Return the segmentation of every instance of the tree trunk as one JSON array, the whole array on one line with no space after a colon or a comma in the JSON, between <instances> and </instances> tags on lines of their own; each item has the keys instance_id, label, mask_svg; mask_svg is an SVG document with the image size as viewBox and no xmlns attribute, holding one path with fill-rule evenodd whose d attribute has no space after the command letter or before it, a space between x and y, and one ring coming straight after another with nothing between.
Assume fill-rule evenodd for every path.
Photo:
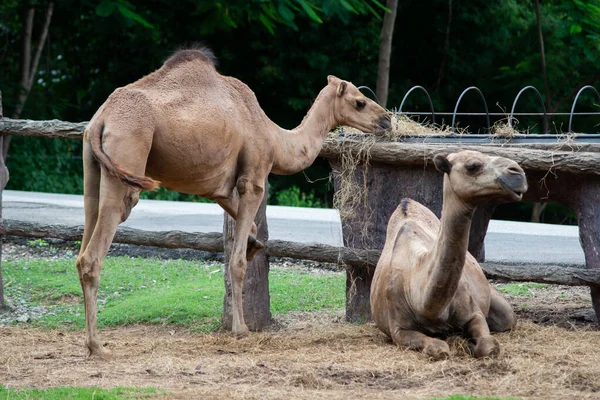
<instances>
[{"instance_id":1,"label":"tree trunk","mask_svg":"<svg viewBox=\"0 0 600 400\"><path fill-rule=\"evenodd\" d=\"M251 331L261 331L272 322L270 307L270 300L268 276L269 272L269 257L266 251L260 251L248 264L243 286L243 310L245 322ZM225 254L224 276L226 291L224 299L223 318L223 327L230 331L232 326L231 291L231 282L229 276L229 265L235 229L235 221L225 212L223 235ZM257 238L265 244L268 239L268 229L266 217L266 202L268 195L268 182L265 182L265 195L257 213L255 220L258 230Z\"/></svg>"},{"instance_id":2,"label":"tree trunk","mask_svg":"<svg viewBox=\"0 0 600 400\"><path fill-rule=\"evenodd\" d=\"M18 98L12 118L19 119L25 103L32 88L43 49L46 41L53 12L54 2L50 1L47 6L44 24L38 42L35 54L32 61L31 54L33 23L35 12L35 7L34 3L29 2L23 16L23 23L20 64L20 85ZM3 159L7 158L11 140L11 136L6 136L1 147Z\"/></svg>"},{"instance_id":3,"label":"tree trunk","mask_svg":"<svg viewBox=\"0 0 600 400\"><path fill-rule=\"evenodd\" d=\"M440 86L444 76L444 72L447 61L450 34L452 19L452 11L453 6L452 4L452 0L448 0L448 14L446 28L444 46L443 54L442 59L438 72L438 77L435 85L434 86L434 90L438 90Z\"/></svg>"},{"instance_id":4,"label":"tree trunk","mask_svg":"<svg viewBox=\"0 0 600 400\"><path fill-rule=\"evenodd\" d=\"M4 163L4 160L1 153L0 155L0 226L2 223L2 192L8 180L8 171ZM2 246L3 236L0 235L0 311L6 308L3 289L4 288L2 270ZM2 95L0 91L0 121L3 117L2 104ZM4 137L0 135L0 147L1 149Z\"/></svg>"},{"instance_id":5,"label":"tree trunk","mask_svg":"<svg viewBox=\"0 0 600 400\"><path fill-rule=\"evenodd\" d=\"M531 222L537 223L541 222L541 216L544 211L546 208L548 203L535 202L533 205L531 216Z\"/></svg>"},{"instance_id":6,"label":"tree trunk","mask_svg":"<svg viewBox=\"0 0 600 400\"><path fill-rule=\"evenodd\" d=\"M546 62L543 35L541 23L540 4L540 0L535 0L536 12L537 27L540 50L541 64L544 84L544 88L546 97L546 110L551 110L551 94L548 79ZM544 119L543 133L548 133L548 121Z\"/></svg>"},{"instance_id":7,"label":"tree trunk","mask_svg":"<svg viewBox=\"0 0 600 400\"><path fill-rule=\"evenodd\" d=\"M397 11L398 0L387 0L386 7L391 11L385 13L383 20L380 38L380 49L378 67L378 73L376 87L376 93L379 103L384 107L386 107L388 95L389 83L389 74L391 58L393 32Z\"/></svg>"}]
</instances>

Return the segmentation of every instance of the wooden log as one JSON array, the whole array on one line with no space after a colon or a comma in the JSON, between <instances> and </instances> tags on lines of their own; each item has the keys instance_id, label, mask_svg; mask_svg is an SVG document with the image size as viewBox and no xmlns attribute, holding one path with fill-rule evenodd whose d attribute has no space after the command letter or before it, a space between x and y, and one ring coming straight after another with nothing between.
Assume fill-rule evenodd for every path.
<instances>
[{"instance_id":1,"label":"wooden log","mask_svg":"<svg viewBox=\"0 0 600 400\"><path fill-rule=\"evenodd\" d=\"M567 285L572 286L596 286L600 285L600 270L559 266L555 265L506 265L488 262L480 264L488 279L496 279L513 281L530 282Z\"/></svg>"},{"instance_id":2,"label":"wooden log","mask_svg":"<svg viewBox=\"0 0 600 400\"><path fill-rule=\"evenodd\" d=\"M0 134L5 135L32 137L61 138L79 140L83 140L83 133L88 122L83 122L75 123L58 120L49 120L41 121L4 118L0 122Z\"/></svg>"},{"instance_id":3,"label":"wooden log","mask_svg":"<svg viewBox=\"0 0 600 400\"><path fill-rule=\"evenodd\" d=\"M508 265L485 262L480 265L489 279L499 279L515 281L548 283L575 286L600 286L600 269L590 269L549 265ZM272 257L287 257L299 259L358 266L365 268L374 268L381 252L377 250L356 250L320 244L308 244L277 240L270 240L266 242L268 254ZM223 235L219 233L190 233L178 231L154 232L123 227L119 227L114 242L121 243L172 248L189 248L213 252L223 252ZM48 225L4 219L0 230L0 234L37 238L57 238L67 240L80 240L83 233L83 226L72 227L61 225Z\"/></svg>"},{"instance_id":4,"label":"wooden log","mask_svg":"<svg viewBox=\"0 0 600 400\"><path fill-rule=\"evenodd\" d=\"M2 220L2 193L5 185L8 180L8 171L5 166L2 152L3 144L3 136L0 136L0 202L0 225ZM4 294L4 290L2 270L2 244L3 238L0 234L0 310L4 309L6 308ZM0 91L0 123L3 119L2 98L2 94Z\"/></svg>"},{"instance_id":5,"label":"wooden log","mask_svg":"<svg viewBox=\"0 0 600 400\"><path fill-rule=\"evenodd\" d=\"M517 162L525 169L544 171L558 171L574 173L600 175L600 166L597 153L534 149L521 145L508 146L486 145L455 144L411 143L387 142L376 142L370 148L370 163L379 163L397 166L419 166L431 164L435 155L441 153L448 154L452 152L468 149L477 151L487 154L509 158ZM332 160L338 159L340 152L340 142L334 139L327 139L319 155ZM356 157L360 152L364 153L363 143L355 140L344 140L343 145L344 149Z\"/></svg>"},{"instance_id":6,"label":"wooden log","mask_svg":"<svg viewBox=\"0 0 600 400\"><path fill-rule=\"evenodd\" d=\"M312 243L301 243L279 240L269 240L267 243L267 250L270 256L275 257L283 257L308 260L350 266L360 266L370 268L375 268L381 252L377 250L370 249L366 250L357 250L345 247L338 247L322 244Z\"/></svg>"},{"instance_id":7,"label":"wooden log","mask_svg":"<svg viewBox=\"0 0 600 400\"><path fill-rule=\"evenodd\" d=\"M254 259L248 262L243 285L243 311L245 321L250 331L262 331L272 323L272 316L270 310L270 297L268 276L270 267L268 252L262 251L255 255ZM235 220L225 212L224 223L224 229L225 269L224 268L225 291L223 311L223 327L231 331L233 316L231 301L232 297L232 291L229 268L235 230ZM265 182L265 194L257 213L255 220L258 230L257 237L262 243L267 243L268 237L268 228L266 216L266 209L268 193L268 182Z\"/></svg>"},{"instance_id":8,"label":"wooden log","mask_svg":"<svg viewBox=\"0 0 600 400\"><path fill-rule=\"evenodd\" d=\"M211 252L223 252L223 235L219 233L191 233L179 231L147 231L120 226L117 231L113 242L118 243L171 248L189 248ZM0 227L0 234L7 235L37 238L56 238L71 241L81 240L83 235L83 226L48 225L23 221L4 219Z\"/></svg>"}]
</instances>

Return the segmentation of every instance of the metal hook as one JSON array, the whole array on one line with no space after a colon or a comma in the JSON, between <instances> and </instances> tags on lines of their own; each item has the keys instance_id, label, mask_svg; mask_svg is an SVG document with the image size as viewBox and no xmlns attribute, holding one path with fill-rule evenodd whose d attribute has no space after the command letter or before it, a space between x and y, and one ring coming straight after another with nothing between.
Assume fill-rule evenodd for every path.
<instances>
[{"instance_id":1,"label":"metal hook","mask_svg":"<svg viewBox=\"0 0 600 400\"><path fill-rule=\"evenodd\" d=\"M413 90L419 89L423 91L426 95L428 99L431 111L432 119L432 123L435 124L435 114L433 104L430 96L428 92L424 87L420 86L413 86L405 95L399 107L398 112L398 113L402 114L402 108L407 98Z\"/></svg>"},{"instance_id":2,"label":"metal hook","mask_svg":"<svg viewBox=\"0 0 600 400\"><path fill-rule=\"evenodd\" d=\"M543 133L548 133L548 120L547 113L543 99L539 91L533 86L526 86L520 90L515 99L513 103L509 117L508 124L512 129L512 121L515 107L518 100L520 96L523 92L527 90L532 89L536 92L540 101L542 105L544 117L543 115Z\"/></svg>"},{"instance_id":3,"label":"metal hook","mask_svg":"<svg viewBox=\"0 0 600 400\"><path fill-rule=\"evenodd\" d=\"M468 91L472 90L476 90L480 95L482 99L485 109L488 128L488 132L489 132L491 128L489 111L488 108L487 103L483 94L480 89L474 86L471 86L464 90L459 97L456 104L454 109L451 128L451 132L454 133L455 121L455 119L458 107L462 98Z\"/></svg>"},{"instance_id":4,"label":"metal hook","mask_svg":"<svg viewBox=\"0 0 600 400\"><path fill-rule=\"evenodd\" d=\"M576 103L577 103L578 98L583 91L587 89L591 89L595 92L598 99L599 101L600 99L600 94L596 88L590 85L586 85L580 89L576 95L571 108L568 127L568 132L571 133L572 131L572 119Z\"/></svg>"}]
</instances>

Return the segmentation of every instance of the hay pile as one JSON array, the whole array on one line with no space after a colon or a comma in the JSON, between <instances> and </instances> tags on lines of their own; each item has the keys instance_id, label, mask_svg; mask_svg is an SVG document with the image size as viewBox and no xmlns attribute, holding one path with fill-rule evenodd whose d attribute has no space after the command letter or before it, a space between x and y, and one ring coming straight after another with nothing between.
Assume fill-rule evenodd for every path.
<instances>
[{"instance_id":1,"label":"hay pile","mask_svg":"<svg viewBox=\"0 0 600 400\"><path fill-rule=\"evenodd\" d=\"M455 336L449 340L452 354L450 359L434 362L417 352L397 348L371 324L355 325L343 323L343 313L296 313L283 315L279 321L283 328L274 332L252 333L247 339L237 340L225 333L209 334L192 334L174 327L140 326L103 330L102 335L114 351L115 359L110 362L86 360L83 345L83 331L51 331L19 327L0 327L0 382L9 387L95 386L106 387L154 387L168 391L158 398L176 399L198 398L207 399L346 399L350 398L409 399L426 399L457 394L542 399L597 398L600 392L599 331L585 326L573 329L539 325L522 320L515 331L496 335L502 346L502 353L498 359L476 360L467 354L464 340Z\"/></svg>"}]
</instances>

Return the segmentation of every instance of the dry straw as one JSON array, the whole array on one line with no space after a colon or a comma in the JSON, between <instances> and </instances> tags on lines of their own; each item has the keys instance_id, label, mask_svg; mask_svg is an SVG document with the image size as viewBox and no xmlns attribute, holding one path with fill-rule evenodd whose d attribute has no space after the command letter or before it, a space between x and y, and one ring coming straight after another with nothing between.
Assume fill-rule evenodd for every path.
<instances>
[{"instance_id":1,"label":"dry straw","mask_svg":"<svg viewBox=\"0 0 600 400\"><path fill-rule=\"evenodd\" d=\"M522 319L513 332L493 335L500 341L502 350L500 358L479 360L469 356L467 343L460 337L450 337L451 359L434 362L418 352L397 348L371 324L345 324L343 312L295 312L279 317L281 330L250 334L248 338L237 340L226 333L193 334L175 326L138 326L104 329L102 333L114 351L114 360L109 362L85 359L82 331L52 331L26 327L0 327L0 380L7 388L72 386L127 387L152 387L167 391L155 398L176 399L196 398L211 399L337 399L360 398L396 399L422 399L460 394L538 399L596 399L600 390L599 331L590 324L571 329L537 324ZM544 317L557 318L553 311L561 300L547 298L552 303Z\"/></svg>"},{"instance_id":2,"label":"dry straw","mask_svg":"<svg viewBox=\"0 0 600 400\"><path fill-rule=\"evenodd\" d=\"M379 137L371 134L366 134L356 129L344 126L331 132L330 137L338 139L343 132L344 140L336 140L337 148L339 155L339 167L333 171L338 176L338 186L333 201L334 205L339 211L342 222L346 223L350 220L355 220L359 214L361 231L357 233L361 241L365 241L368 235L372 213L368 203L368 176L371 157L371 149L377 142L386 141L394 141L404 136L413 135L445 135L451 133L451 128L447 125L424 124L414 121L405 115L394 113L392 117L392 128ZM457 133L463 133L465 129L460 129Z\"/></svg>"}]
</instances>

